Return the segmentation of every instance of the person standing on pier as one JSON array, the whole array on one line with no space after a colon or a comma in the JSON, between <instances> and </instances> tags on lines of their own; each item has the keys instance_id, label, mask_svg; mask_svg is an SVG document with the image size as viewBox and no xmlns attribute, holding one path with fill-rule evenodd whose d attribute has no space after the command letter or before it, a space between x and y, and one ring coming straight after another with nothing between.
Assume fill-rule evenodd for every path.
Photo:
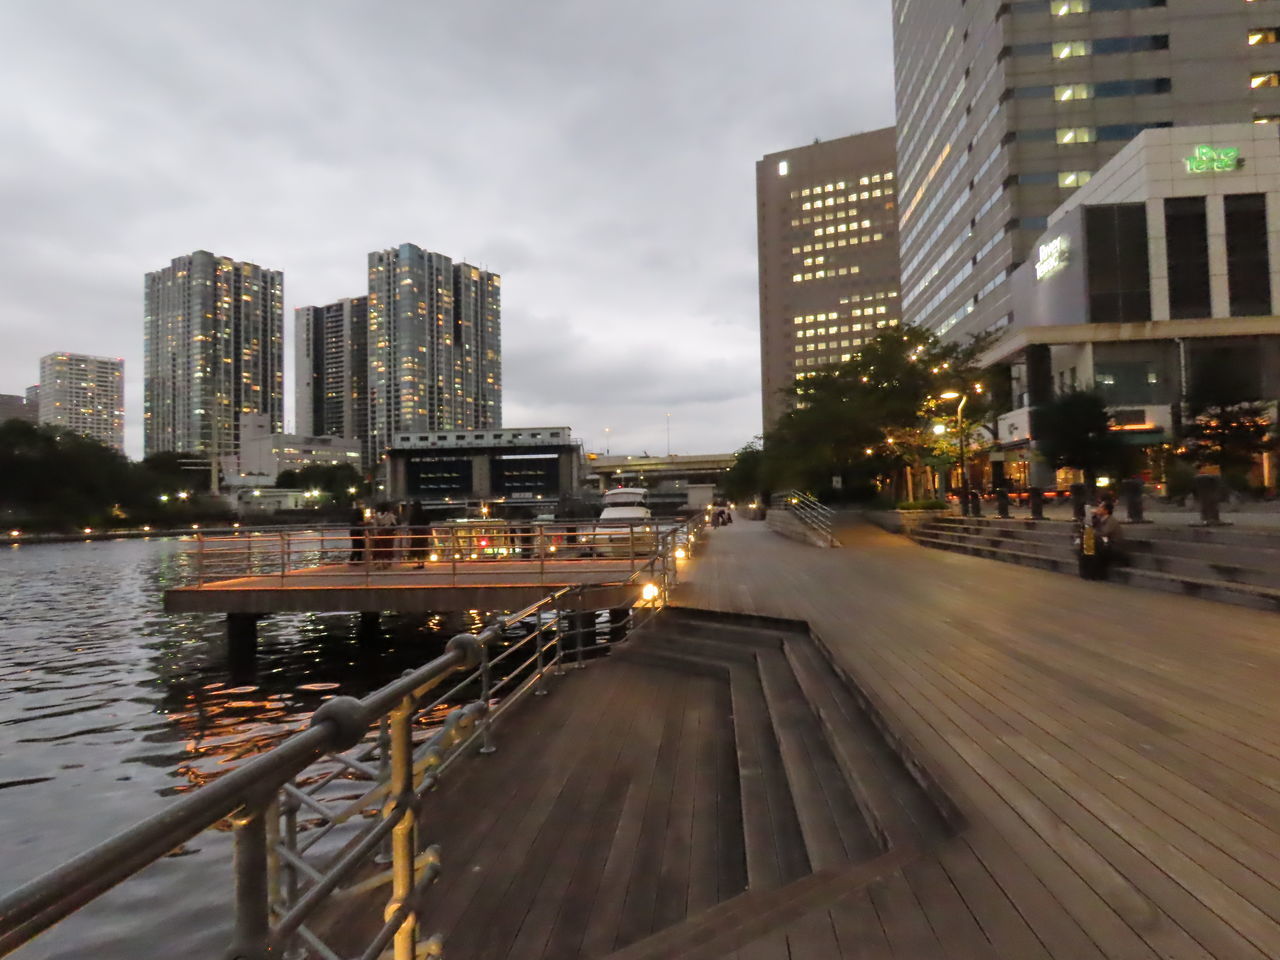
<instances>
[{"instance_id":1,"label":"person standing on pier","mask_svg":"<svg viewBox=\"0 0 1280 960\"><path fill-rule=\"evenodd\" d=\"M363 507L357 503L352 506L349 521L349 531L351 542L351 549L348 563L360 563L364 558L366 543L365 513Z\"/></svg>"},{"instance_id":2,"label":"person standing on pier","mask_svg":"<svg viewBox=\"0 0 1280 960\"><path fill-rule=\"evenodd\" d=\"M376 565L385 567L392 561L398 523L398 519L388 503L380 503L373 519L372 555L371 559Z\"/></svg>"}]
</instances>

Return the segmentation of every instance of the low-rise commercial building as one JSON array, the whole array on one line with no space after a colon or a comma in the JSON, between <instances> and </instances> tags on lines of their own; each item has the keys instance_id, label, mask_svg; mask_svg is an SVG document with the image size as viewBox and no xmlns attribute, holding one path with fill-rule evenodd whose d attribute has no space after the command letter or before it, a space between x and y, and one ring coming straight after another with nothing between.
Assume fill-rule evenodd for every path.
<instances>
[{"instance_id":1,"label":"low-rise commercial building","mask_svg":"<svg viewBox=\"0 0 1280 960\"><path fill-rule=\"evenodd\" d=\"M582 445L572 437L570 428L563 426L443 431L396 435L388 456L388 500L433 503L462 500L552 501L577 495L584 476Z\"/></svg>"},{"instance_id":2,"label":"low-rise commercial building","mask_svg":"<svg viewBox=\"0 0 1280 960\"><path fill-rule=\"evenodd\" d=\"M1012 321L984 360L1011 367L1013 408L998 419L996 439L1005 471L1015 485L1053 486L1053 471L1035 454L1035 407L1072 388L1095 390L1106 399L1117 429L1132 443L1152 449L1177 439L1193 387L1208 377L1226 378L1241 396L1268 404L1280 399L1280 145L1276 126L1249 123L1149 130L1138 136L1049 217L1049 227L1033 247L1035 254L1011 278ZM1275 486L1273 464L1267 463L1262 481Z\"/></svg>"}]
</instances>

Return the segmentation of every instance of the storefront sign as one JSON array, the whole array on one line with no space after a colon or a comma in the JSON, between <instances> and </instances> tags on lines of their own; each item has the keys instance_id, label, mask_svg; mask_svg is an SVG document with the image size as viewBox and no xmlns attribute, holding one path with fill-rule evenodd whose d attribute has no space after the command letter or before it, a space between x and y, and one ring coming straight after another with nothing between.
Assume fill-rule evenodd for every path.
<instances>
[{"instance_id":1,"label":"storefront sign","mask_svg":"<svg viewBox=\"0 0 1280 960\"><path fill-rule=\"evenodd\" d=\"M1059 272L1068 264L1070 246L1069 237L1061 236L1045 244L1039 246L1038 257L1035 267L1037 280L1043 280Z\"/></svg>"},{"instance_id":2,"label":"storefront sign","mask_svg":"<svg viewBox=\"0 0 1280 960\"><path fill-rule=\"evenodd\" d=\"M1185 159L1187 172L1193 174L1211 172L1227 172L1237 170L1241 165L1239 148L1233 147L1216 148L1208 145L1201 145L1196 148L1194 155Z\"/></svg>"}]
</instances>

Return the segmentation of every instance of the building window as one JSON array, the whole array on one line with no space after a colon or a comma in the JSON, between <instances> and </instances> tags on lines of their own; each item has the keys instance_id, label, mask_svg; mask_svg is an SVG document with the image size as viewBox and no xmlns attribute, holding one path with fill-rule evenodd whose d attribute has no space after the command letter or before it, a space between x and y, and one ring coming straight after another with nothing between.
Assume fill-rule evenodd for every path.
<instances>
[{"instance_id":1,"label":"building window","mask_svg":"<svg viewBox=\"0 0 1280 960\"><path fill-rule=\"evenodd\" d=\"M1085 213L1087 287L1089 292L1089 321L1095 323L1144 322L1151 320L1150 281L1145 205L1137 203L1087 207Z\"/></svg>"},{"instance_id":2,"label":"building window","mask_svg":"<svg viewBox=\"0 0 1280 960\"><path fill-rule=\"evenodd\" d=\"M1065 189L1072 189L1088 183L1092 176L1092 171L1065 171L1057 173L1058 187Z\"/></svg>"},{"instance_id":3,"label":"building window","mask_svg":"<svg viewBox=\"0 0 1280 960\"><path fill-rule=\"evenodd\" d=\"M1074 14L1085 13L1089 11L1089 0L1053 0L1052 4L1051 11L1054 16L1066 16Z\"/></svg>"},{"instance_id":4,"label":"building window","mask_svg":"<svg viewBox=\"0 0 1280 960\"><path fill-rule=\"evenodd\" d=\"M1093 85L1086 83L1073 83L1069 84L1059 85L1054 88L1054 99L1060 102L1088 99L1093 98Z\"/></svg>"},{"instance_id":5,"label":"building window","mask_svg":"<svg viewBox=\"0 0 1280 960\"><path fill-rule=\"evenodd\" d=\"M1250 79L1250 88L1255 89L1266 87L1280 87L1280 72L1276 71L1253 74Z\"/></svg>"},{"instance_id":6,"label":"building window","mask_svg":"<svg viewBox=\"0 0 1280 960\"><path fill-rule=\"evenodd\" d=\"M783 160L778 163L778 176L787 176L789 173L789 161Z\"/></svg>"},{"instance_id":7,"label":"building window","mask_svg":"<svg viewBox=\"0 0 1280 960\"><path fill-rule=\"evenodd\" d=\"M1060 145L1066 145L1091 142L1096 139L1095 130L1091 127L1067 127L1057 129L1055 135L1056 142Z\"/></svg>"},{"instance_id":8,"label":"building window","mask_svg":"<svg viewBox=\"0 0 1280 960\"><path fill-rule=\"evenodd\" d=\"M1052 44L1051 52L1054 59L1064 59L1088 55L1091 51L1091 42L1086 40L1058 41Z\"/></svg>"},{"instance_id":9,"label":"building window","mask_svg":"<svg viewBox=\"0 0 1280 960\"><path fill-rule=\"evenodd\" d=\"M1272 314L1272 302L1265 193L1228 195L1224 197L1224 203L1230 301L1230 315L1235 316L1264 316Z\"/></svg>"},{"instance_id":10,"label":"building window","mask_svg":"<svg viewBox=\"0 0 1280 960\"><path fill-rule=\"evenodd\" d=\"M1167 259L1169 282L1170 316L1174 319L1207 317L1211 315L1210 284L1206 209L1204 196L1203 197L1168 198L1164 201L1167 242Z\"/></svg>"},{"instance_id":11,"label":"building window","mask_svg":"<svg viewBox=\"0 0 1280 960\"><path fill-rule=\"evenodd\" d=\"M1248 43L1252 46L1266 44L1275 44L1278 40L1278 34L1280 34L1280 27L1268 27L1251 29L1248 34Z\"/></svg>"}]
</instances>

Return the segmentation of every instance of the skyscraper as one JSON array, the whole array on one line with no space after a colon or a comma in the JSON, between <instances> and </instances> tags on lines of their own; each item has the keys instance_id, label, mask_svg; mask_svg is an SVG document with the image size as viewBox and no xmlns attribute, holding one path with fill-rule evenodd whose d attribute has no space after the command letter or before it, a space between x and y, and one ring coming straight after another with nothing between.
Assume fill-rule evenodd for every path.
<instances>
[{"instance_id":1,"label":"skyscraper","mask_svg":"<svg viewBox=\"0 0 1280 960\"><path fill-rule=\"evenodd\" d=\"M274 433L283 431L283 273L200 250L174 259L169 266L145 275L145 382L144 427L146 455L168 451L220 457L239 453L240 416L257 413L269 415Z\"/></svg>"},{"instance_id":2,"label":"skyscraper","mask_svg":"<svg viewBox=\"0 0 1280 960\"><path fill-rule=\"evenodd\" d=\"M306 306L295 309L296 389L297 434L309 436L332 436L361 441L366 464L371 462L370 450L363 446L368 437L368 297L360 296L321 306Z\"/></svg>"},{"instance_id":3,"label":"skyscraper","mask_svg":"<svg viewBox=\"0 0 1280 960\"><path fill-rule=\"evenodd\" d=\"M825 367L850 359L860 345L899 323L897 223L894 129L887 128L769 154L756 164L763 422L767 432L789 408L792 387Z\"/></svg>"},{"instance_id":4,"label":"skyscraper","mask_svg":"<svg viewBox=\"0 0 1280 960\"><path fill-rule=\"evenodd\" d=\"M68 353L54 353L42 357L40 363L39 422L62 427L94 438L122 452L124 448L123 360Z\"/></svg>"},{"instance_id":5,"label":"skyscraper","mask_svg":"<svg viewBox=\"0 0 1280 960\"><path fill-rule=\"evenodd\" d=\"M1031 242L1044 230L1047 216L1141 130L1151 127L1280 119L1280 28L1266 27L1265 4L1228 0L974 0L944 4L930 0L893 0L902 273L903 320L954 338L1005 327L1011 320L1007 278L1029 255Z\"/></svg>"},{"instance_id":6,"label":"skyscraper","mask_svg":"<svg viewBox=\"0 0 1280 960\"><path fill-rule=\"evenodd\" d=\"M501 420L500 277L409 243L396 248L372 252L368 255L368 359L369 443L378 455L400 434L441 429L498 427Z\"/></svg>"}]
</instances>

